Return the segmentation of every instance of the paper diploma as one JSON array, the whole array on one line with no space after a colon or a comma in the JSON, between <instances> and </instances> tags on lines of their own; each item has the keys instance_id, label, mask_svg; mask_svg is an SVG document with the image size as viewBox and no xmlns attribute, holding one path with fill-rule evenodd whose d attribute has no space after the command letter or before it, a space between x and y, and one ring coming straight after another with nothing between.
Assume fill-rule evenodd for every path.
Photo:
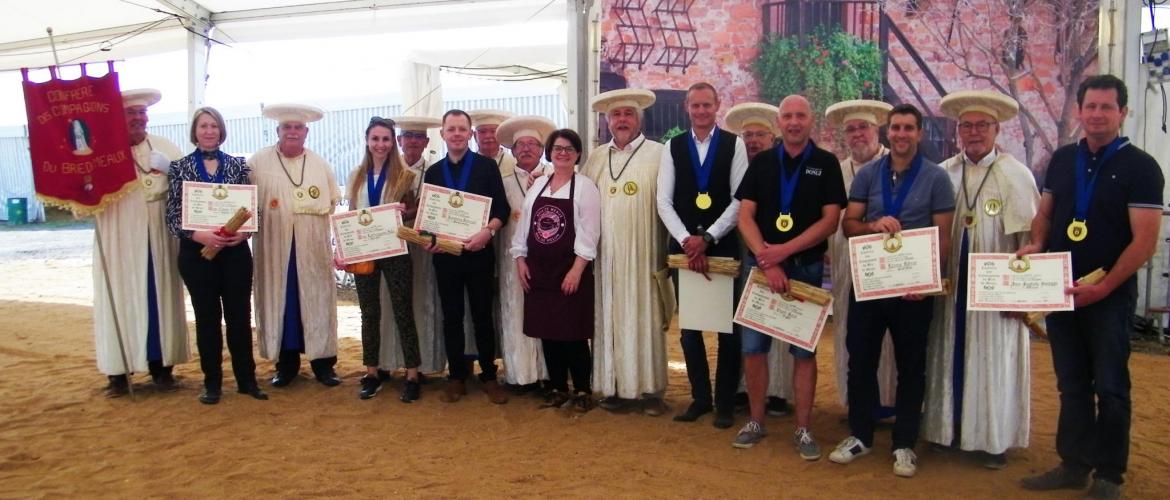
<instances>
[{"instance_id":1,"label":"paper diploma","mask_svg":"<svg viewBox=\"0 0 1170 500\"><path fill-rule=\"evenodd\" d=\"M397 237L397 229L402 223L402 211L404 207L401 203L379 205L372 208L355 210L332 215L331 222L340 256L344 264L350 264L406 254L407 250L405 242Z\"/></svg>"},{"instance_id":2,"label":"paper diploma","mask_svg":"<svg viewBox=\"0 0 1170 500\"><path fill-rule=\"evenodd\" d=\"M428 232L442 238L460 241L465 240L484 228L488 223L492 199L488 197L430 184L423 184L420 194L418 211L415 221L414 229L421 232Z\"/></svg>"},{"instance_id":3,"label":"paper diploma","mask_svg":"<svg viewBox=\"0 0 1170 500\"><path fill-rule=\"evenodd\" d=\"M824 305L790 296L784 296L772 292L768 286L759 284L756 274L763 275L762 271L757 268L752 270L752 276L746 283L733 319L734 323L748 327L810 351L815 351L826 321L832 306L831 297Z\"/></svg>"},{"instance_id":4,"label":"paper diploma","mask_svg":"<svg viewBox=\"0 0 1170 500\"><path fill-rule=\"evenodd\" d=\"M967 293L967 310L986 311L1065 311L1074 309L1074 299L1064 291L1073 285L1070 252L1060 252L1028 255L1017 259L1014 254L996 253L973 253L969 255Z\"/></svg>"},{"instance_id":5,"label":"paper diploma","mask_svg":"<svg viewBox=\"0 0 1170 500\"><path fill-rule=\"evenodd\" d=\"M732 318L734 310L734 278L727 275L710 273L710 282L703 275L687 269L679 269L678 273L679 281L679 324L681 329L727 333L732 333Z\"/></svg>"},{"instance_id":6,"label":"paper diploma","mask_svg":"<svg viewBox=\"0 0 1170 500\"><path fill-rule=\"evenodd\" d=\"M941 291L943 286L940 268L938 227L931 227L909 230L893 234L878 233L849 238L849 256L855 297L857 301L863 301L902 296L913 293L922 294Z\"/></svg>"},{"instance_id":7,"label":"paper diploma","mask_svg":"<svg viewBox=\"0 0 1170 500\"><path fill-rule=\"evenodd\" d=\"M215 231L224 226L241 206L253 213L256 213L257 201L257 190L255 185L223 184L183 181L182 188L181 229L194 231L205 230ZM238 232L257 232L257 218L253 217L239 228Z\"/></svg>"}]
</instances>

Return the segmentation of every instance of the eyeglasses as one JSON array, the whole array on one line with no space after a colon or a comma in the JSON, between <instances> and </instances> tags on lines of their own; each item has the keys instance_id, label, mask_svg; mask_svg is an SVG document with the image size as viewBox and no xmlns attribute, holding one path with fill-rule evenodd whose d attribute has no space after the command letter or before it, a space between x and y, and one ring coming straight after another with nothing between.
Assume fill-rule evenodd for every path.
<instances>
[{"instance_id":1,"label":"eyeglasses","mask_svg":"<svg viewBox=\"0 0 1170 500\"><path fill-rule=\"evenodd\" d=\"M578 151L572 146L567 146L555 145L551 148L553 153L575 153Z\"/></svg>"},{"instance_id":2,"label":"eyeglasses","mask_svg":"<svg viewBox=\"0 0 1170 500\"><path fill-rule=\"evenodd\" d=\"M408 139L425 139L428 137L426 133L421 132L409 131L404 131L400 133L400 137Z\"/></svg>"},{"instance_id":3,"label":"eyeglasses","mask_svg":"<svg viewBox=\"0 0 1170 500\"><path fill-rule=\"evenodd\" d=\"M372 116L369 123L371 125L378 125L387 127L392 129L396 126L394 120L388 118L384 118L377 116Z\"/></svg>"},{"instance_id":4,"label":"eyeglasses","mask_svg":"<svg viewBox=\"0 0 1170 500\"><path fill-rule=\"evenodd\" d=\"M856 126L847 126L844 130L845 134L852 134L856 132L862 132L867 131L871 128L871 124L867 122L863 122Z\"/></svg>"},{"instance_id":5,"label":"eyeglasses","mask_svg":"<svg viewBox=\"0 0 1170 500\"><path fill-rule=\"evenodd\" d=\"M995 122L982 121L978 122L961 122L958 127L961 132L967 133L973 130L981 133L987 131L996 124Z\"/></svg>"},{"instance_id":6,"label":"eyeglasses","mask_svg":"<svg viewBox=\"0 0 1170 500\"><path fill-rule=\"evenodd\" d=\"M514 143L513 149L520 150L524 149L538 150L543 148L539 143L531 142L518 142L520 141Z\"/></svg>"}]
</instances>

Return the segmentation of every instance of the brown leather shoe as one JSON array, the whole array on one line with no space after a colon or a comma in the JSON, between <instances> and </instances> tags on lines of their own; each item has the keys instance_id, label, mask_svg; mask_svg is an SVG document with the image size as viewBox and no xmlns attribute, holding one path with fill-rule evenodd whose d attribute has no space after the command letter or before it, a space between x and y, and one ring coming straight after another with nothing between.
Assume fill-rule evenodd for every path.
<instances>
[{"instance_id":1,"label":"brown leather shoe","mask_svg":"<svg viewBox=\"0 0 1170 500\"><path fill-rule=\"evenodd\" d=\"M490 380L483 383L481 387L483 391L491 402L495 404L504 404L508 402L508 396L505 390L494 380Z\"/></svg>"},{"instance_id":2,"label":"brown leather shoe","mask_svg":"<svg viewBox=\"0 0 1170 500\"><path fill-rule=\"evenodd\" d=\"M460 380L449 380L446 385L443 392L440 396L440 400L444 402L451 403L458 401L464 395L466 395L466 386L464 381Z\"/></svg>"}]
</instances>

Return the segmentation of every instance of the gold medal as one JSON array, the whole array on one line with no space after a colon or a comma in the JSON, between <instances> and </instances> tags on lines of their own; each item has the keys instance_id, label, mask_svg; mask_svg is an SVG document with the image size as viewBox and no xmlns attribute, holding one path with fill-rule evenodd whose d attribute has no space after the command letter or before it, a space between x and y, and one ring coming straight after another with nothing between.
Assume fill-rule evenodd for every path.
<instances>
[{"instance_id":1,"label":"gold medal","mask_svg":"<svg viewBox=\"0 0 1170 500\"><path fill-rule=\"evenodd\" d=\"M1030 261L1029 256L1025 255L1020 257L1016 257L1008 261L1008 266L1010 270L1016 273L1024 273L1030 269Z\"/></svg>"},{"instance_id":2,"label":"gold medal","mask_svg":"<svg viewBox=\"0 0 1170 500\"><path fill-rule=\"evenodd\" d=\"M212 191L212 197L218 200L225 200L228 196L228 192L226 188L222 185L217 185Z\"/></svg>"},{"instance_id":3,"label":"gold medal","mask_svg":"<svg viewBox=\"0 0 1170 500\"><path fill-rule=\"evenodd\" d=\"M883 243L883 249L889 253L897 253L902 247L902 238L900 233L891 233L885 236Z\"/></svg>"},{"instance_id":4,"label":"gold medal","mask_svg":"<svg viewBox=\"0 0 1170 500\"><path fill-rule=\"evenodd\" d=\"M1076 242L1083 241L1087 236L1087 232L1088 230L1085 221L1081 221L1074 219L1067 228L1067 235L1070 240Z\"/></svg>"},{"instance_id":5,"label":"gold medal","mask_svg":"<svg viewBox=\"0 0 1170 500\"><path fill-rule=\"evenodd\" d=\"M784 232L788 232L793 228L794 222L790 214L784 213L778 216L776 220L776 226L779 231Z\"/></svg>"},{"instance_id":6,"label":"gold medal","mask_svg":"<svg viewBox=\"0 0 1170 500\"><path fill-rule=\"evenodd\" d=\"M988 215L993 217L1001 213L1003 208L1003 202L1000 200L992 198L994 199L988 199L984 204L984 212Z\"/></svg>"},{"instance_id":7,"label":"gold medal","mask_svg":"<svg viewBox=\"0 0 1170 500\"><path fill-rule=\"evenodd\" d=\"M975 227L977 223L977 215L973 212L968 212L962 216L962 222L964 227L969 229Z\"/></svg>"},{"instance_id":8,"label":"gold medal","mask_svg":"<svg viewBox=\"0 0 1170 500\"><path fill-rule=\"evenodd\" d=\"M617 186L611 186L609 189L609 195L612 197L616 196L618 192L618 190Z\"/></svg>"},{"instance_id":9,"label":"gold medal","mask_svg":"<svg viewBox=\"0 0 1170 500\"><path fill-rule=\"evenodd\" d=\"M462 195L457 191L451 194L448 201L450 206L454 208L460 208L464 203Z\"/></svg>"},{"instance_id":10,"label":"gold medal","mask_svg":"<svg viewBox=\"0 0 1170 500\"><path fill-rule=\"evenodd\" d=\"M627 181L623 186L623 191L626 195L631 196L635 195L638 191L638 187L636 183L632 181Z\"/></svg>"},{"instance_id":11,"label":"gold medal","mask_svg":"<svg viewBox=\"0 0 1170 500\"><path fill-rule=\"evenodd\" d=\"M320 197L320 189L316 186L310 186L308 190L308 194L312 199L316 199Z\"/></svg>"},{"instance_id":12,"label":"gold medal","mask_svg":"<svg viewBox=\"0 0 1170 500\"><path fill-rule=\"evenodd\" d=\"M295 190L294 188L294 197L298 200L303 200L307 195L306 191L304 189L300 188L296 188Z\"/></svg>"},{"instance_id":13,"label":"gold medal","mask_svg":"<svg viewBox=\"0 0 1170 500\"><path fill-rule=\"evenodd\" d=\"M712 204L712 200L710 196L706 193L699 193L695 200L695 205L701 210L706 210L710 208Z\"/></svg>"},{"instance_id":14,"label":"gold medal","mask_svg":"<svg viewBox=\"0 0 1170 500\"><path fill-rule=\"evenodd\" d=\"M372 214L367 210L363 209L360 213L358 219L359 224L363 226L367 226L373 223L374 221Z\"/></svg>"}]
</instances>

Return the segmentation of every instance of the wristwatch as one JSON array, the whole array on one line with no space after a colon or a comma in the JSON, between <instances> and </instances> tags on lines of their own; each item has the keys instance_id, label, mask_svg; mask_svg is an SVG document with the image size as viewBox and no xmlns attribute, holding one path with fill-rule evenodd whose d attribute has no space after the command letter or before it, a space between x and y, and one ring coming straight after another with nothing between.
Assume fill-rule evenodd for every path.
<instances>
[{"instance_id":1,"label":"wristwatch","mask_svg":"<svg viewBox=\"0 0 1170 500\"><path fill-rule=\"evenodd\" d=\"M715 239L710 233L704 232L701 236L704 242L708 244L708 245L712 245L715 244L716 240Z\"/></svg>"}]
</instances>

